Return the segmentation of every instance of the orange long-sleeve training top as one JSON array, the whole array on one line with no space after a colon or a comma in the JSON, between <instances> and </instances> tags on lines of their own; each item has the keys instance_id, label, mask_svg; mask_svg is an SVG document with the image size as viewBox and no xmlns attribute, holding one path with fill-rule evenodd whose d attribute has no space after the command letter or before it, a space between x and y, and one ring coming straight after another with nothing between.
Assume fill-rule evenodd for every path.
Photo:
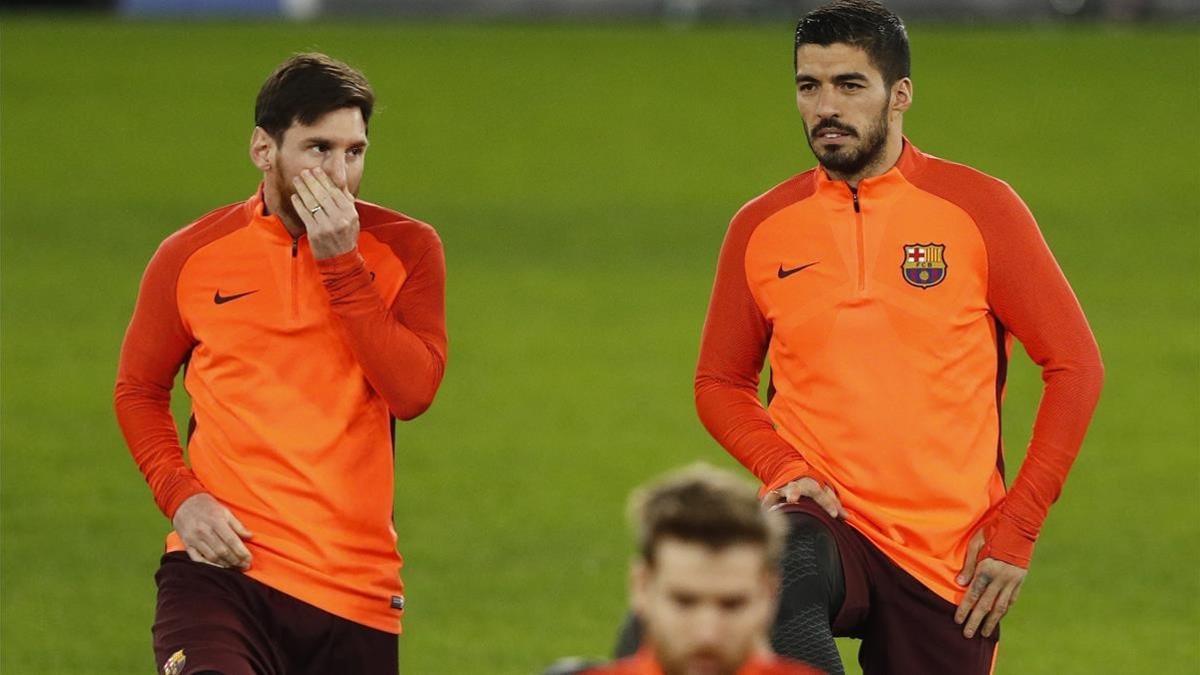
<instances>
[{"instance_id":1,"label":"orange long-sleeve training top","mask_svg":"<svg viewBox=\"0 0 1200 675\"><path fill-rule=\"evenodd\" d=\"M305 236L293 240L276 215L264 216L261 190L250 199L212 212L166 239L148 264L122 348L114 404L126 441L162 512L170 518L185 499L200 492L210 492L255 535L245 543L254 558L247 576L331 613L383 631L399 632L404 599L393 522L393 418L412 419L430 406L444 373L447 341L444 320L444 261L441 243L433 228L394 211L357 200L361 228L357 249L332 259L315 261ZM192 407L187 465L169 407L172 384L181 366ZM167 537L167 550L184 548L174 531Z\"/></svg>"},{"instance_id":2,"label":"orange long-sleeve training top","mask_svg":"<svg viewBox=\"0 0 1200 675\"><path fill-rule=\"evenodd\" d=\"M1082 311L1026 206L1007 184L965 166L925 155L907 141L897 165L882 175L861 181L856 191L817 168L795 176L745 205L732 220L722 247L695 380L696 405L702 421L717 441L762 481L766 492L807 474L834 487L846 509L848 521L895 562L943 598L958 604L964 589L955 582L972 535L982 525L987 541L983 555L1028 568L1035 540L1077 454L1100 393L1103 372L1098 349ZM1005 487L999 418L1012 337L1019 339L1043 373L1044 389L1026 458L1010 490ZM765 357L770 361L771 384L767 408L758 399L759 374Z\"/></svg>"}]
</instances>

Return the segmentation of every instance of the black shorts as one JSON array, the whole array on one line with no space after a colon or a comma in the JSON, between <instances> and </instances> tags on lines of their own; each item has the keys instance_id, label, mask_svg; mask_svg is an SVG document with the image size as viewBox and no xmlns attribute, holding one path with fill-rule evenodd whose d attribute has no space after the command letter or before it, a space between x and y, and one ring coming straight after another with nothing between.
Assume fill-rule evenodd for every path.
<instances>
[{"instance_id":1,"label":"black shorts","mask_svg":"<svg viewBox=\"0 0 1200 675\"><path fill-rule=\"evenodd\" d=\"M165 554L155 578L158 586L157 606L152 632L157 672L178 675L212 671L226 675L290 675L342 673L369 675L395 675L398 671L398 636L343 619L274 589L233 570L192 562L183 551Z\"/></svg>"},{"instance_id":2,"label":"black shorts","mask_svg":"<svg viewBox=\"0 0 1200 675\"><path fill-rule=\"evenodd\" d=\"M792 519L812 516L826 526L836 542L844 576L845 590L844 600L833 621L832 627L834 636L860 638L859 662L865 674L920 674L989 675L994 665L999 637L999 628L988 638L979 633L969 639L962 636L962 627L954 622L956 606L934 593L892 561L864 536L844 521L832 518L812 500L803 499L798 503L780 508Z\"/></svg>"}]
</instances>

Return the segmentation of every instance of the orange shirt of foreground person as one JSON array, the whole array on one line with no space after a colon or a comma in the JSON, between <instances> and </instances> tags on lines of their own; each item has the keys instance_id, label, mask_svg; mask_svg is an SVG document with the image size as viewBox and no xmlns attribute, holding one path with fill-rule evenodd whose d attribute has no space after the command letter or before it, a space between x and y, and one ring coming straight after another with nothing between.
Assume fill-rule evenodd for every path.
<instances>
[{"instance_id":1,"label":"orange shirt of foreground person","mask_svg":"<svg viewBox=\"0 0 1200 675\"><path fill-rule=\"evenodd\" d=\"M813 499L854 528L910 575L960 610L969 637L987 613L986 635L1016 596L1050 505L1058 498L1099 396L1103 374L1098 349L1079 304L1024 203L1008 185L981 172L923 153L902 135L901 122L913 99L912 81L905 76L889 86L865 50L849 44L804 44L797 52L796 97L810 144L822 165L787 180L744 206L733 219L722 246L695 379L695 398L700 418L715 439L759 479L769 500ZM1000 417L1006 370L1014 336L1042 369L1044 390L1025 461L1010 488L1005 483ZM757 394L764 357L770 365L771 387L765 409ZM878 141L877 161L849 168Z\"/></svg>"},{"instance_id":2,"label":"orange shirt of foreground person","mask_svg":"<svg viewBox=\"0 0 1200 675\"><path fill-rule=\"evenodd\" d=\"M121 353L114 403L125 438L160 507L176 527L167 539L167 551L185 550L192 560L243 569L248 577L342 618L385 632L399 633L403 602L393 509L394 419L413 419L431 404L445 369L444 264L441 243L433 228L397 212L358 199L368 141L366 122L358 106L335 109L308 123L294 119L279 141L257 126L249 154L263 174L263 183L249 200L220 208L167 238L148 265ZM182 366L192 406L186 465L169 407L173 379Z\"/></svg>"}]
</instances>

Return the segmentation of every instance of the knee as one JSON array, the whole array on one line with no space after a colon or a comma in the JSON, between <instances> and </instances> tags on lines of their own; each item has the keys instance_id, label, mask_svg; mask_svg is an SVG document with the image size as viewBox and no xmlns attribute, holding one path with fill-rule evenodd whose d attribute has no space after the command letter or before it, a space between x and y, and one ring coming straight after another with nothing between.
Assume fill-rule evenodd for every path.
<instances>
[{"instance_id":1,"label":"knee","mask_svg":"<svg viewBox=\"0 0 1200 675\"><path fill-rule=\"evenodd\" d=\"M844 583L839 552L836 541L828 526L813 516L803 513L788 513L790 528L781 570L783 592L784 596L781 600L805 605L818 604L826 608L832 615L840 608L844 594Z\"/></svg>"},{"instance_id":2,"label":"knee","mask_svg":"<svg viewBox=\"0 0 1200 675\"><path fill-rule=\"evenodd\" d=\"M840 562L836 541L826 525L810 514L793 512L788 514L790 527L785 554L785 561L796 567L796 571L814 574L824 572L827 568L832 567L829 563Z\"/></svg>"}]
</instances>

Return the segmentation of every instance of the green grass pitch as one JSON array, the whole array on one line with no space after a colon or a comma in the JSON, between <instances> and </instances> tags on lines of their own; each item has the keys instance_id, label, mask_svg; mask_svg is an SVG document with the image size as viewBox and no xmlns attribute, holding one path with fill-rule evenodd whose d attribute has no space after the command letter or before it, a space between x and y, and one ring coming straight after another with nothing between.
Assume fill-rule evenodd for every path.
<instances>
[{"instance_id":1,"label":"green grass pitch","mask_svg":"<svg viewBox=\"0 0 1200 675\"><path fill-rule=\"evenodd\" d=\"M604 655L623 611L629 543L622 508L629 489L660 471L698 459L733 466L701 428L692 409L691 375L719 243L729 217L743 201L812 164L792 102L789 25L680 27L343 23L328 25L146 23L5 17L0 28L0 218L2 222L2 596L0 668L4 673L151 673L152 572L167 528L121 441L109 403L118 349L143 266L160 239L211 208L247 197L258 180L246 156L256 89L273 66L292 51L321 48L364 68L380 95L363 195L436 224L446 245L451 356L446 380L431 412L398 432L396 515L409 601L401 658L406 674L529 674L561 655ZM1044 533L1021 601L1005 624L998 673L1185 673L1200 663L1200 424L1200 240L1199 34L1194 28L971 28L914 25L915 104L905 128L922 149L1004 177L1027 199L1090 316L1108 364L1107 386L1088 440ZM1022 456L1039 390L1038 372L1019 354L1014 361L1004 423L1011 467Z\"/></svg>"}]
</instances>

